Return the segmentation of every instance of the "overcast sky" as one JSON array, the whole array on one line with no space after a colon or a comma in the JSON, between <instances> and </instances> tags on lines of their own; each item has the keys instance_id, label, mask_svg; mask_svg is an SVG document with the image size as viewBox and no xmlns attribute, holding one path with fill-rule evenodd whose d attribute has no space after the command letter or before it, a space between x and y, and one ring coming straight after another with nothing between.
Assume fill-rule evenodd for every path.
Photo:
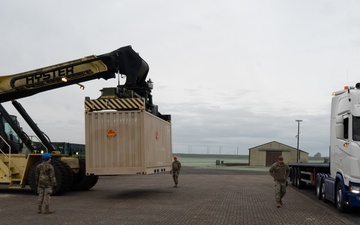
<instances>
[{"instance_id":1,"label":"overcast sky","mask_svg":"<svg viewBox=\"0 0 360 225\"><path fill-rule=\"evenodd\" d=\"M296 148L298 123L294 120L304 120L300 125L300 149L309 152L311 156L318 152L328 156L331 92L343 89L344 85L354 85L360 81L360 2L356 0L297 0L293 1L283 0L200 0L196 1L144 0L109 0L100 2L91 0L31 1L7 0L1 2L0 14L1 40L0 49L1 75L13 74L68 61L90 55L100 55L130 44L150 66L149 77L154 82L153 99L162 114L172 114L173 152L248 154L249 148L273 141L277 141ZM46 92L19 100L44 132L54 141L84 143L84 97L98 98L100 88L117 86L117 79L107 81L99 80L86 82L84 92L76 85ZM10 103L4 103L11 114L16 112ZM20 120L26 132L32 134L31 130Z\"/></svg>"}]
</instances>

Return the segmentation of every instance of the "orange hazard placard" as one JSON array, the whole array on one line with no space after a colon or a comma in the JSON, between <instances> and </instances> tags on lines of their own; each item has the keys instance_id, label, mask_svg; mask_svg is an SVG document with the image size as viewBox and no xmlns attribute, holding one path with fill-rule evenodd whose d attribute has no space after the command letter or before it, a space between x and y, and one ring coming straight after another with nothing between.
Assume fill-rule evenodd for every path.
<instances>
[{"instance_id":1,"label":"orange hazard placard","mask_svg":"<svg viewBox=\"0 0 360 225\"><path fill-rule=\"evenodd\" d=\"M116 134L116 133L113 129L109 129L107 132L107 136L110 138L114 137Z\"/></svg>"}]
</instances>

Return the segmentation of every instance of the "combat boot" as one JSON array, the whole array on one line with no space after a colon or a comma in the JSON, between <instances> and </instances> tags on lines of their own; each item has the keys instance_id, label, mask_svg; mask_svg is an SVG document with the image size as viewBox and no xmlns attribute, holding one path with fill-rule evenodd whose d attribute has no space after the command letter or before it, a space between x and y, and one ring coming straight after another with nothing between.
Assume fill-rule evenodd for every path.
<instances>
[{"instance_id":1,"label":"combat boot","mask_svg":"<svg viewBox=\"0 0 360 225\"><path fill-rule=\"evenodd\" d=\"M38 205L38 212L36 213L41 214L42 212L42 205Z\"/></svg>"},{"instance_id":2,"label":"combat boot","mask_svg":"<svg viewBox=\"0 0 360 225\"><path fill-rule=\"evenodd\" d=\"M50 214L54 213L54 211L50 211L49 206L50 205L46 205L45 208L45 214Z\"/></svg>"},{"instance_id":3,"label":"combat boot","mask_svg":"<svg viewBox=\"0 0 360 225\"><path fill-rule=\"evenodd\" d=\"M280 201L276 201L276 207L279 208L281 207L281 205Z\"/></svg>"}]
</instances>

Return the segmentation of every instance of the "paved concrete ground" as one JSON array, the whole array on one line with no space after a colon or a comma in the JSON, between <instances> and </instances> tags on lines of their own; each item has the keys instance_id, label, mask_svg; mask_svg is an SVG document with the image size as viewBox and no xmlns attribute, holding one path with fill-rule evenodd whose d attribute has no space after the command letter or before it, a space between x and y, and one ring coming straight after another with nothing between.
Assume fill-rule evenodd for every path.
<instances>
[{"instance_id":1,"label":"paved concrete ground","mask_svg":"<svg viewBox=\"0 0 360 225\"><path fill-rule=\"evenodd\" d=\"M344 224L348 225L355 224L324 206L292 188L288 188L288 192L284 200L284 206L279 209L275 207L272 178L265 172L220 170L198 170L185 167L180 176L180 184L178 188L173 187L171 175L167 174L101 177L98 183L92 190L84 192L71 192L65 195L52 197L52 207L56 212L50 215L36 214L36 197L28 190L14 190L0 189L0 224L64 224L147 224L232 224L249 224L254 225L284 224L293 225L298 224L335 225Z\"/></svg>"}]
</instances>

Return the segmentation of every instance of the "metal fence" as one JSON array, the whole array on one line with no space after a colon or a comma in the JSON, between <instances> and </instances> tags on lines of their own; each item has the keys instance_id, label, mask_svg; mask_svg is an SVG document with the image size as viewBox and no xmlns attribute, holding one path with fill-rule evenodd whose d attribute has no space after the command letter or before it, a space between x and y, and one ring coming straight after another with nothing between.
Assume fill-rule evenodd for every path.
<instances>
[{"instance_id":1,"label":"metal fence","mask_svg":"<svg viewBox=\"0 0 360 225\"><path fill-rule=\"evenodd\" d=\"M222 155L226 154L233 155L248 155L250 150L246 149L240 149L240 147L236 146L220 145L222 146L206 145L173 145L173 153L195 154L217 154Z\"/></svg>"}]
</instances>

